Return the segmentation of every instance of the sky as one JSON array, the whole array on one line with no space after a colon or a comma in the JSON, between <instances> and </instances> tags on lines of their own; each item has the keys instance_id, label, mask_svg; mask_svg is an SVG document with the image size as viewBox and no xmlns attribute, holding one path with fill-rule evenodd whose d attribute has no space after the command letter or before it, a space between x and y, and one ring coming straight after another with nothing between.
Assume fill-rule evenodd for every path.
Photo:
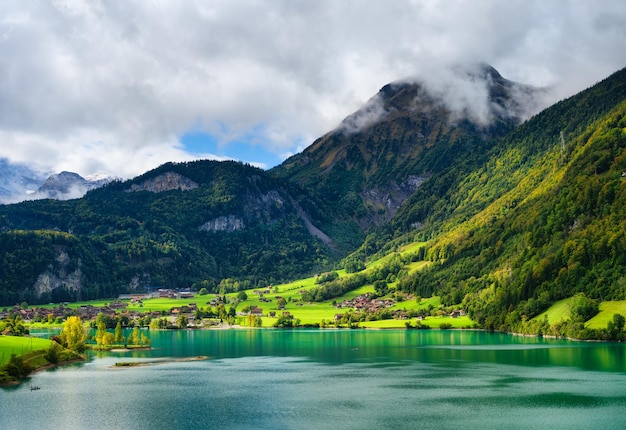
<instances>
[{"instance_id":1,"label":"sky","mask_svg":"<svg viewBox=\"0 0 626 430\"><path fill-rule=\"evenodd\" d=\"M506 0L245 0L153 0L3 0L0 4L0 157L46 172L74 171L84 176L105 175L128 179L166 162L200 159L234 159L269 169L311 144L316 138L332 130L391 81L442 77L444 68L467 62L485 62L495 67L505 78L536 86L551 86L555 99L570 96L626 66L626 2L619 0Z\"/></svg>"}]
</instances>

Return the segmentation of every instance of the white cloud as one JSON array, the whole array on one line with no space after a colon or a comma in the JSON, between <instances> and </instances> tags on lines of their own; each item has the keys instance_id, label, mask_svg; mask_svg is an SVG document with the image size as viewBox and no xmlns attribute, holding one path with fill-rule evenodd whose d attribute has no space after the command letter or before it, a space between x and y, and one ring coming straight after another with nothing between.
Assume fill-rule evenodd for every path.
<instances>
[{"instance_id":1,"label":"white cloud","mask_svg":"<svg viewBox=\"0 0 626 430\"><path fill-rule=\"evenodd\" d=\"M508 1L486 0L342 1L244 0L146 2L138 0L26 2L11 0L0 3L0 137L0 156L55 171L68 170L87 175L103 171L116 176L131 177L165 161L196 158L184 152L177 139L190 129L202 129L216 133L227 130L224 140L259 132L258 144L280 156L302 150L304 145L333 128L375 94L386 83L415 75L427 79L441 78L442 66L470 61L484 61L493 65L507 78L534 85L556 85L560 98L575 93L626 65L626 3L619 1ZM453 90L442 83L442 94ZM481 93L467 94L467 102Z\"/></svg>"}]
</instances>

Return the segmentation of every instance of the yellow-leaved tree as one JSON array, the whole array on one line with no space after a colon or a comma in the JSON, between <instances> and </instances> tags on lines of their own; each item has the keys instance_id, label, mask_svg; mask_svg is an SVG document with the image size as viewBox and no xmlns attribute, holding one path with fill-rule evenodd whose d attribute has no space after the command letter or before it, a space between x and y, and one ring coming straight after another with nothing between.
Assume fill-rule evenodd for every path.
<instances>
[{"instance_id":1,"label":"yellow-leaved tree","mask_svg":"<svg viewBox=\"0 0 626 430\"><path fill-rule=\"evenodd\" d=\"M60 336L63 343L66 348L72 351L80 353L84 352L85 348L85 342L86 338L85 329L81 318L77 316L70 316L64 323Z\"/></svg>"}]
</instances>

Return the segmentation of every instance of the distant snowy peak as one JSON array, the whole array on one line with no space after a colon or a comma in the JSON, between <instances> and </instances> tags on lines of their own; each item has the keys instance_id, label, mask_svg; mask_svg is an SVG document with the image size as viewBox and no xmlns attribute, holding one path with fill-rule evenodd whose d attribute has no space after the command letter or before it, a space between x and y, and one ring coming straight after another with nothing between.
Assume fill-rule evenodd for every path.
<instances>
[{"instance_id":1,"label":"distant snowy peak","mask_svg":"<svg viewBox=\"0 0 626 430\"><path fill-rule=\"evenodd\" d=\"M101 178L94 180L88 180L76 173L64 171L63 172L49 176L36 192L29 196L29 199L38 199L47 198L61 200L66 200L83 197L89 190L101 187L112 180L112 178Z\"/></svg>"},{"instance_id":2,"label":"distant snowy peak","mask_svg":"<svg viewBox=\"0 0 626 430\"><path fill-rule=\"evenodd\" d=\"M75 173L66 171L51 175L38 172L25 165L12 163L5 159L0 158L0 204L16 203L27 200L48 199L66 200L81 197L88 191L102 186L116 179L102 174L90 176L88 180Z\"/></svg>"},{"instance_id":3,"label":"distant snowy peak","mask_svg":"<svg viewBox=\"0 0 626 430\"><path fill-rule=\"evenodd\" d=\"M18 202L27 199L29 194L33 193L41 186L47 175L36 172L28 167L23 165L11 163L5 159L0 159L0 204L5 204Z\"/></svg>"}]
</instances>

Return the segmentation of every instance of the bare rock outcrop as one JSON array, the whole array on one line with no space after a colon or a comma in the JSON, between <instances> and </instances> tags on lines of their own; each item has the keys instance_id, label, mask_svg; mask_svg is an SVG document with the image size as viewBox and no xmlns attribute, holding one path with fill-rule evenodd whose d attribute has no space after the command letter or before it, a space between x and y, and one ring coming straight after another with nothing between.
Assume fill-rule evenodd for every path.
<instances>
[{"instance_id":1,"label":"bare rock outcrop","mask_svg":"<svg viewBox=\"0 0 626 430\"><path fill-rule=\"evenodd\" d=\"M56 289L62 288L68 291L79 292L83 287L83 275L81 270L80 259L75 270L68 272L71 261L69 256L63 247L55 247L56 256L55 257L55 265L51 264L48 269L39 275L33 287L38 297L45 293L51 292Z\"/></svg>"},{"instance_id":2,"label":"bare rock outcrop","mask_svg":"<svg viewBox=\"0 0 626 430\"><path fill-rule=\"evenodd\" d=\"M206 231L215 232L220 231L231 232L245 228L244 220L232 214L227 216L222 216L208 221L198 228L201 231Z\"/></svg>"},{"instance_id":3,"label":"bare rock outcrop","mask_svg":"<svg viewBox=\"0 0 626 430\"><path fill-rule=\"evenodd\" d=\"M188 191L199 187L199 185L190 179L174 172L167 172L154 178L149 179L139 184L133 184L126 192L149 191L155 193L157 193L174 190Z\"/></svg>"}]
</instances>

